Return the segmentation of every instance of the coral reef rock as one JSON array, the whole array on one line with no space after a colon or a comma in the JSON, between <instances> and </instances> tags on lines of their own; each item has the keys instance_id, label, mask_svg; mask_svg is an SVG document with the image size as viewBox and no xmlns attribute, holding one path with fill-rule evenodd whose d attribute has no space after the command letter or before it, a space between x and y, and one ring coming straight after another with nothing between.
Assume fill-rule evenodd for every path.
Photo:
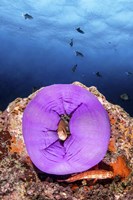
<instances>
[{"instance_id":1,"label":"coral reef rock","mask_svg":"<svg viewBox=\"0 0 133 200\"><path fill-rule=\"evenodd\" d=\"M109 200L120 200L133 199L133 192L132 188L133 182L132 173L133 165L133 118L127 113L118 105L114 105L107 101L105 97L98 91L96 87L88 87L78 82L74 82L73 84L79 85L94 94L100 101L107 111L109 116L111 127L111 134L110 143L107 154L103 160L103 162L107 164L111 163L110 165L113 169L116 176L113 180L108 180L98 181L92 184L90 181L79 181L75 183L59 183L56 179L51 177L47 175L46 177L38 170L35 167L32 163L27 153L23 139L22 130L22 120L23 112L26 106L31 99L37 94L39 90L32 94L26 98L18 98L9 104L6 110L0 113L0 199L5 200L11 199L12 200L32 200L37 199L56 200L61 199L74 200L78 199L83 200L89 199L94 200L100 199Z\"/></svg>"}]
</instances>

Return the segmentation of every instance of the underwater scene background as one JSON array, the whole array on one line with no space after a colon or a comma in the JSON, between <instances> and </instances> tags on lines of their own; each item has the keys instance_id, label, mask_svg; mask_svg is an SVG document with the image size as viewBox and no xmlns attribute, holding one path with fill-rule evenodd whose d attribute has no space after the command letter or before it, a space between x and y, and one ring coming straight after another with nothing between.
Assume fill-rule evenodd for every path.
<instances>
[{"instance_id":1,"label":"underwater scene background","mask_svg":"<svg viewBox=\"0 0 133 200\"><path fill-rule=\"evenodd\" d=\"M0 0L0 110L4 110L11 101L18 97L27 97L32 91L40 88L40 87L57 83L71 83L75 81L79 81L87 86L96 86L101 93L106 96L107 100L113 103L121 106L133 117L133 35L133 0L118 0L116 1L108 0L40 0L36 1L32 0Z\"/></svg>"}]
</instances>

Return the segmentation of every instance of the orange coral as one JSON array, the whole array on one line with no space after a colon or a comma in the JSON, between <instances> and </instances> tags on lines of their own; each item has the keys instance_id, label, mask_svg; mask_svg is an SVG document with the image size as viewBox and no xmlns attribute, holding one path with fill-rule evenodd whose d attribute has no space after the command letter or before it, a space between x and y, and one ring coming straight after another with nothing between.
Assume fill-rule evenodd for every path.
<instances>
[{"instance_id":1,"label":"orange coral","mask_svg":"<svg viewBox=\"0 0 133 200\"><path fill-rule=\"evenodd\" d=\"M109 116L111 125L114 125L117 121L117 119L113 118L115 117Z\"/></svg>"},{"instance_id":2,"label":"orange coral","mask_svg":"<svg viewBox=\"0 0 133 200\"><path fill-rule=\"evenodd\" d=\"M72 190L73 191L77 190L79 187L77 184L73 184L71 188Z\"/></svg>"},{"instance_id":3,"label":"orange coral","mask_svg":"<svg viewBox=\"0 0 133 200\"><path fill-rule=\"evenodd\" d=\"M116 150L115 139L113 138L111 138L109 144L108 149L110 152L114 152L115 154Z\"/></svg>"},{"instance_id":4,"label":"orange coral","mask_svg":"<svg viewBox=\"0 0 133 200\"><path fill-rule=\"evenodd\" d=\"M110 164L110 165L113 169L114 175L115 176L119 175L120 176L123 178L124 178L128 177L131 171L129 167L127 165L125 160L123 156L118 156L116 161Z\"/></svg>"},{"instance_id":5,"label":"orange coral","mask_svg":"<svg viewBox=\"0 0 133 200\"><path fill-rule=\"evenodd\" d=\"M20 139L16 139L16 137L14 136L12 136L11 143L9 150L9 151L11 154L16 153L20 155L21 155L22 151L23 151L24 147L23 141Z\"/></svg>"}]
</instances>

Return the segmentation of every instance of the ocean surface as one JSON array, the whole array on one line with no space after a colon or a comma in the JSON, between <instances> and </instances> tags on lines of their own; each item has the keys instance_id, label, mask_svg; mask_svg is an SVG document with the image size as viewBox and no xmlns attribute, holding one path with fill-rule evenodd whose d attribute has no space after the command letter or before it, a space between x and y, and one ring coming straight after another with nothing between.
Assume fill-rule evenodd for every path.
<instances>
[{"instance_id":1,"label":"ocean surface","mask_svg":"<svg viewBox=\"0 0 133 200\"><path fill-rule=\"evenodd\" d=\"M35 1L31 0L0 0L0 110L4 110L9 103L18 97L27 97L35 89L39 89L40 87L57 83L71 83L75 81L79 81L87 86L96 86L101 93L106 96L107 100L122 107L133 117L133 0L119 0L115 1L111 0L42 0ZM128 96L127 100L124 100L119 96L125 93Z\"/></svg>"}]
</instances>

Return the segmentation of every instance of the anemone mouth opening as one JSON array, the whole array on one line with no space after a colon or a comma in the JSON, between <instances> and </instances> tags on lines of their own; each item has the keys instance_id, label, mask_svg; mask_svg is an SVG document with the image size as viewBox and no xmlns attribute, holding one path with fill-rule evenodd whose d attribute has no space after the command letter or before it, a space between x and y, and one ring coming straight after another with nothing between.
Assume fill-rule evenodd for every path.
<instances>
[{"instance_id":1,"label":"anemone mouth opening","mask_svg":"<svg viewBox=\"0 0 133 200\"><path fill-rule=\"evenodd\" d=\"M61 114L63 115L60 115L60 120L59 120L57 132L59 140L61 145L63 145L67 138L71 135L69 125L70 117L71 119L70 115L65 114Z\"/></svg>"}]
</instances>

